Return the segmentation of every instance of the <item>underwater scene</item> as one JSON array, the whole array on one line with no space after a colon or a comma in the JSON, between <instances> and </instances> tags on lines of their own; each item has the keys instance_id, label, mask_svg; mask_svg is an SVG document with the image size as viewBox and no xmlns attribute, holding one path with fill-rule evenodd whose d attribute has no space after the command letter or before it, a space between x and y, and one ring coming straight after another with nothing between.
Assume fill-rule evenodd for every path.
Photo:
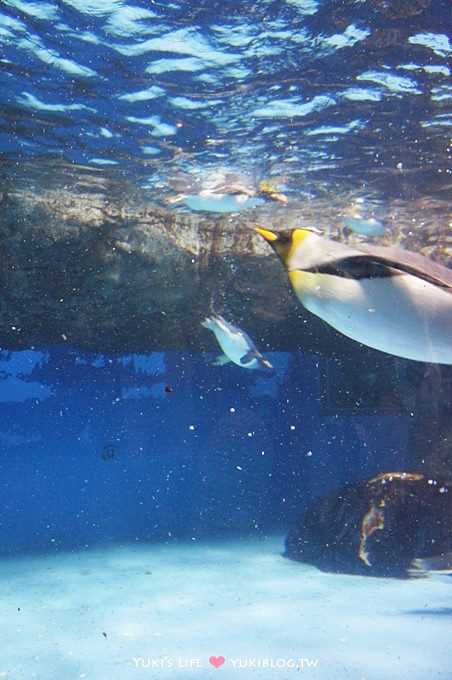
<instances>
[{"instance_id":1,"label":"underwater scene","mask_svg":"<svg viewBox=\"0 0 452 680\"><path fill-rule=\"evenodd\" d=\"M452 680L452 4L447 0L4 0L0 4L0 677L9 680L271 680Z\"/></svg>"}]
</instances>

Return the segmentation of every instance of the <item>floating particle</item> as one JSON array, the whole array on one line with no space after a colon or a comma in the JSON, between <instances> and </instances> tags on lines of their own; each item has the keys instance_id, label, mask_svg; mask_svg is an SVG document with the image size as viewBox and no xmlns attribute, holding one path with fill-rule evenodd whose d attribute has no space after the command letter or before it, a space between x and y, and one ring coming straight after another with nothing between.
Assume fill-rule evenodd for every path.
<instances>
[{"instance_id":1,"label":"floating particle","mask_svg":"<svg viewBox=\"0 0 452 680\"><path fill-rule=\"evenodd\" d=\"M165 388L164 387L166 393L170 393L174 390L173 389L170 385L166 385Z\"/></svg>"}]
</instances>

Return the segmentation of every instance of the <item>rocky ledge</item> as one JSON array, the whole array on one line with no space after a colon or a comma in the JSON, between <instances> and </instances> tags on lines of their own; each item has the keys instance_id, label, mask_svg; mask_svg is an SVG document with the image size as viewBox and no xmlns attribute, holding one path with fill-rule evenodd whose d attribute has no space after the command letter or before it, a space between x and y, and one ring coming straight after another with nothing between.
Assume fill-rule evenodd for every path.
<instances>
[{"instance_id":1,"label":"rocky ledge","mask_svg":"<svg viewBox=\"0 0 452 680\"><path fill-rule=\"evenodd\" d=\"M38 179L30 188L0 193L1 302L0 348L13 349L65 342L76 348L100 352L145 352L156 350L215 348L214 339L199 324L208 313L219 312L248 331L262 351L281 350L315 352L326 355L353 356L358 346L303 310L290 289L285 271L268 245L252 229L256 224L279 228L302 224L321 227L331 238L346 238L351 244L362 237L344 232L340 216L351 197L339 194L282 205L276 210L273 204L227 217L173 212L143 202L143 197L121 187L100 190L96 184L74 191L66 187L38 189ZM423 225L422 232L415 232L405 206L387 203L382 220L389 227L379 241L421 251L447 264L452 243L443 204L422 209L431 216L431 223Z\"/></svg>"},{"instance_id":2,"label":"rocky ledge","mask_svg":"<svg viewBox=\"0 0 452 680\"><path fill-rule=\"evenodd\" d=\"M284 270L267 245L252 229L256 219L251 215L245 220L239 216L213 219L191 214L179 214L150 207L113 204L100 197L55 191L44 194L4 194L0 203L1 290L0 347L10 350L64 342L78 348L99 352L142 352L191 348L214 348L213 339L199 325L208 313L222 313L245 329L264 350L298 350L328 352L331 345L352 344L346 339L331 340L336 334L310 315L308 325L299 320L308 317L291 292Z\"/></svg>"}]
</instances>

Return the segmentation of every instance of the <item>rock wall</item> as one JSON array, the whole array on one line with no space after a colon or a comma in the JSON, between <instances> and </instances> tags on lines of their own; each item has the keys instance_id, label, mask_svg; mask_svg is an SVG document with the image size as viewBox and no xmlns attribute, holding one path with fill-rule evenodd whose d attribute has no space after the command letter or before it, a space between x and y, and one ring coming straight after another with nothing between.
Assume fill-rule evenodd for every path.
<instances>
[{"instance_id":1,"label":"rock wall","mask_svg":"<svg viewBox=\"0 0 452 680\"><path fill-rule=\"evenodd\" d=\"M369 353L378 361L382 356L349 340L303 309L290 289L286 273L270 247L252 229L257 224L287 228L303 224L320 227L330 237L358 244L362 237L342 231L340 216L351 197L330 195L274 208L273 204L233 216L219 217L178 213L147 204L132 185L88 182L74 190L55 170L52 182L30 180L18 188L0 193L0 246L2 266L0 270L0 347L11 350L46 344L67 343L74 347L99 352L143 352L190 348L216 350L214 336L199 325L207 313L218 312L245 329L263 351L280 350L313 352L334 357L352 357ZM443 205L423 209L423 214L431 214L432 220L419 233L409 229L410 214L398 204L388 204L383 222L389 227L379 242L419 250L443 263L449 264L449 228Z\"/></svg>"},{"instance_id":2,"label":"rock wall","mask_svg":"<svg viewBox=\"0 0 452 680\"><path fill-rule=\"evenodd\" d=\"M299 350L324 352L353 344L304 311L290 290L285 271L266 243L252 229L253 219L228 218L208 219L194 215L179 215L153 208L113 205L101 197L77 195L58 191L39 196L35 194L3 195L0 205L1 291L0 346L5 349L16 349L38 345L66 342L75 347L100 352L139 352L216 346L212 336L200 327L200 320L213 311L221 313L243 327L264 350Z\"/></svg>"}]
</instances>

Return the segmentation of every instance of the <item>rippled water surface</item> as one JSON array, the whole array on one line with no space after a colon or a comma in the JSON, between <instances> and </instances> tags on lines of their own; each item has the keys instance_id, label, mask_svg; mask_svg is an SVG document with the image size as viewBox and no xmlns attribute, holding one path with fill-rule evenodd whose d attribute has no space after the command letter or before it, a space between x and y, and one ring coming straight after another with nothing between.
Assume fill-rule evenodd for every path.
<instances>
[{"instance_id":1,"label":"rippled water surface","mask_svg":"<svg viewBox=\"0 0 452 680\"><path fill-rule=\"evenodd\" d=\"M1 67L0 152L3 185L11 191L26 177L28 189L45 181L71 185L81 182L104 190L109 182L126 182L150 200L178 207L181 197L216 187L251 198L259 181L266 180L290 202L325 197L340 190L370 196L377 200L426 197L447 200L452 189L452 119L451 42L452 12L449 0L289 0L241 2L229 0L165 1L83 0L37 1L3 0L0 7L0 63Z\"/></svg>"}]
</instances>

